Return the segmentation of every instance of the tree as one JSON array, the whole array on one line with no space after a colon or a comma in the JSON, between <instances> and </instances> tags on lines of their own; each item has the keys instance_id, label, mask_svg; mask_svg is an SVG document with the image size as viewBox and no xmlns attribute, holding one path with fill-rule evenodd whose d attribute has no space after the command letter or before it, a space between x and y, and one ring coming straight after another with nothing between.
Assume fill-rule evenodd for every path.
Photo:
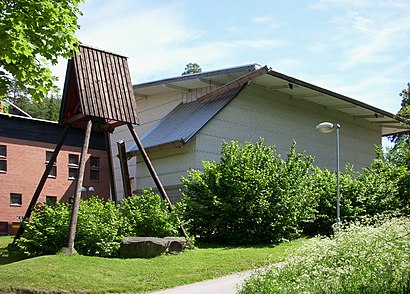
<instances>
[{"instance_id":1,"label":"tree","mask_svg":"<svg viewBox=\"0 0 410 294\"><path fill-rule=\"evenodd\" d=\"M0 100L10 96L10 92L17 89L29 94L33 101L40 102L50 90L56 90L55 82L56 78L52 76L49 64L56 65L58 57L70 58L73 50L78 46L79 42L74 34L79 27L77 19L81 12L77 6L84 0L2 0L0 4L1 13L0 20Z\"/></svg>"},{"instance_id":2,"label":"tree","mask_svg":"<svg viewBox=\"0 0 410 294\"><path fill-rule=\"evenodd\" d=\"M409 82L406 89L403 89L399 95L402 97L401 108L398 112L397 114L404 118L410 123L410 82ZM404 141L409 142L410 140L410 134L408 133L403 133L405 134L400 134L392 135L389 139L397 145L399 142Z\"/></svg>"},{"instance_id":3,"label":"tree","mask_svg":"<svg viewBox=\"0 0 410 294\"><path fill-rule=\"evenodd\" d=\"M188 63L185 68L184 73L183 71L182 75L187 75L196 73L200 73L203 71L197 63Z\"/></svg>"}]
</instances>

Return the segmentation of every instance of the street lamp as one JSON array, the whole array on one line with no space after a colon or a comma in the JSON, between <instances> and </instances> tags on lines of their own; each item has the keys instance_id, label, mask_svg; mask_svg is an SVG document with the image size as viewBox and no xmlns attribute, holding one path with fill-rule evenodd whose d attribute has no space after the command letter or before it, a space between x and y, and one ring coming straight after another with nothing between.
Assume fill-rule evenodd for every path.
<instances>
[{"instance_id":1,"label":"street lamp","mask_svg":"<svg viewBox=\"0 0 410 294\"><path fill-rule=\"evenodd\" d=\"M93 186L82 186L81 191L82 192L86 192L86 198L87 200L89 195L87 194L90 192L94 192L95 190Z\"/></svg>"},{"instance_id":2,"label":"street lamp","mask_svg":"<svg viewBox=\"0 0 410 294\"><path fill-rule=\"evenodd\" d=\"M322 122L316 126L316 128L319 132L324 133L329 133L336 129L336 169L337 189L336 193L337 209L336 229L338 233L339 232L340 226L340 145L340 125L336 123L335 124L328 122Z\"/></svg>"}]
</instances>

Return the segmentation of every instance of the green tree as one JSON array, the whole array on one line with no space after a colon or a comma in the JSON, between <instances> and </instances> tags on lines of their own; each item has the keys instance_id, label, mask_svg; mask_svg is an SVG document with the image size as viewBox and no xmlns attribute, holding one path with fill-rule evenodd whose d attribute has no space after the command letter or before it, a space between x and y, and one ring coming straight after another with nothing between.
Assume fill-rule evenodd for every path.
<instances>
[{"instance_id":1,"label":"green tree","mask_svg":"<svg viewBox=\"0 0 410 294\"><path fill-rule=\"evenodd\" d=\"M277 242L299 232L299 224L313 219L315 200L308 190L313 158L302 153L296 152L296 143L292 145L284 161L274 147L264 145L262 138L258 144L246 143L244 147L234 140L230 145L223 143L220 162L213 162L203 161L203 170L190 170L187 178L182 178L184 200L186 204L185 218L190 221L192 232L199 235L204 239L220 243L252 243Z\"/></svg>"},{"instance_id":2,"label":"green tree","mask_svg":"<svg viewBox=\"0 0 410 294\"><path fill-rule=\"evenodd\" d=\"M84 0L5 0L0 2L1 13L0 20L0 100L10 96L10 92L14 89L18 89L29 94L33 101L42 101L49 91L57 88L54 83L56 79L49 68L49 64L56 65L58 57L70 58L73 50L80 44L74 34L79 27L77 19L81 12L77 6Z\"/></svg>"},{"instance_id":3,"label":"green tree","mask_svg":"<svg viewBox=\"0 0 410 294\"><path fill-rule=\"evenodd\" d=\"M398 112L397 114L404 118L409 122L410 122L410 82L409 82L406 89L403 89L399 95L402 97L401 108ZM409 142L410 140L410 134L408 133L403 133L401 134L397 134L390 137L390 140L396 144L401 141L405 141Z\"/></svg>"},{"instance_id":4,"label":"green tree","mask_svg":"<svg viewBox=\"0 0 410 294\"><path fill-rule=\"evenodd\" d=\"M182 75L187 75L197 73L201 73L202 71L201 67L196 63L188 63L185 68L184 73L183 71Z\"/></svg>"}]
</instances>

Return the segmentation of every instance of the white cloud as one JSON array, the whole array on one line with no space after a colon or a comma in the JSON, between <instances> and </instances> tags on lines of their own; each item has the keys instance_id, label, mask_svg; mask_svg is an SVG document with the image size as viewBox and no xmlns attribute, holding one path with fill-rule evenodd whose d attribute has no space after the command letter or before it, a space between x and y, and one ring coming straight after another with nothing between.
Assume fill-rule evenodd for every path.
<instances>
[{"instance_id":1,"label":"white cloud","mask_svg":"<svg viewBox=\"0 0 410 294\"><path fill-rule=\"evenodd\" d=\"M251 19L252 21L253 22L257 24L261 24L266 26L271 29L275 29L279 27L279 25L273 18L266 16L258 16Z\"/></svg>"}]
</instances>

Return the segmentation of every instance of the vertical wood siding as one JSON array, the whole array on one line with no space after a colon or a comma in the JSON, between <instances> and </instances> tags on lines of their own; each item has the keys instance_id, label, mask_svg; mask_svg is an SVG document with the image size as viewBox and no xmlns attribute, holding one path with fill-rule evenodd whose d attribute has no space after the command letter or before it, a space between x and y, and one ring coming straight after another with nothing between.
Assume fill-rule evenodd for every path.
<instances>
[{"instance_id":1,"label":"vertical wood siding","mask_svg":"<svg viewBox=\"0 0 410 294\"><path fill-rule=\"evenodd\" d=\"M77 82L79 96L81 107L81 111L84 115L129 123L138 123L135 99L133 94L132 85L126 57L81 45L79 48L79 53L75 53L73 59Z\"/></svg>"}]
</instances>

